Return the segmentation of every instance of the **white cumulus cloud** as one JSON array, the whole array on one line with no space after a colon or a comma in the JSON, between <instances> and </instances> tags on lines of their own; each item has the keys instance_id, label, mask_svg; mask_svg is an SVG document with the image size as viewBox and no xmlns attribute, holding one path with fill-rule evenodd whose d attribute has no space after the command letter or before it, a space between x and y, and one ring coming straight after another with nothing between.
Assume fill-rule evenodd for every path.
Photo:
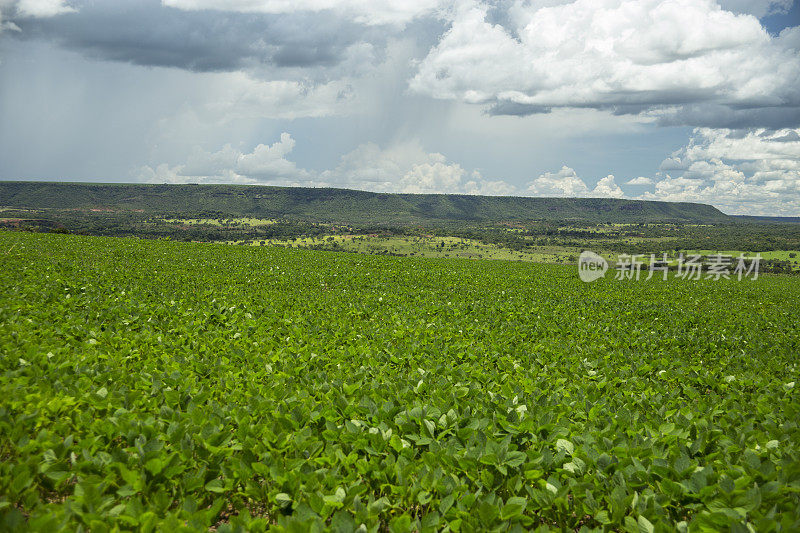
<instances>
[{"instance_id":1,"label":"white cumulus cloud","mask_svg":"<svg viewBox=\"0 0 800 533\"><path fill-rule=\"evenodd\" d=\"M687 145L674 153L663 162L652 192L645 193L640 198L674 201L688 201L709 203L730 214L752 214L797 216L800 212L800 129L767 130L763 129L740 131L721 129L697 128Z\"/></svg>"},{"instance_id":2,"label":"white cumulus cloud","mask_svg":"<svg viewBox=\"0 0 800 533\"><path fill-rule=\"evenodd\" d=\"M588 189L585 183L577 175L574 169L564 166L556 172L547 172L540 175L530 183L527 190L533 195L540 196L552 196L569 197L582 196L588 193Z\"/></svg>"},{"instance_id":3,"label":"white cumulus cloud","mask_svg":"<svg viewBox=\"0 0 800 533\"><path fill-rule=\"evenodd\" d=\"M319 172L302 169L289 157L297 142L285 131L278 141L270 145L260 144L248 153L227 144L218 151L210 152L196 147L184 163L175 165L163 164L142 167L133 172L137 180L156 183L231 183L350 188L378 192L425 193L452 193L494 195L515 194L516 188L501 180L487 180L476 170L469 172L457 163L450 161L442 154L426 152L417 141L398 143L385 149L373 143L365 143L342 156L338 165L332 169Z\"/></svg>"},{"instance_id":4,"label":"white cumulus cloud","mask_svg":"<svg viewBox=\"0 0 800 533\"><path fill-rule=\"evenodd\" d=\"M12 15L21 18L45 18L68 13L72 13L78 11L65 0L0 0L0 18L3 14Z\"/></svg>"},{"instance_id":5,"label":"white cumulus cloud","mask_svg":"<svg viewBox=\"0 0 800 533\"><path fill-rule=\"evenodd\" d=\"M76 12L76 9L70 6L63 0L19 0L17 7L19 15L23 17L49 17L66 13Z\"/></svg>"},{"instance_id":6,"label":"white cumulus cloud","mask_svg":"<svg viewBox=\"0 0 800 533\"><path fill-rule=\"evenodd\" d=\"M621 198L625 195L616 183L614 175L609 175L599 180L592 190L586 184L577 174L575 170L567 166L563 166L559 171L542 173L528 185L527 191L530 195L548 197L606 197Z\"/></svg>"},{"instance_id":7,"label":"white cumulus cloud","mask_svg":"<svg viewBox=\"0 0 800 533\"><path fill-rule=\"evenodd\" d=\"M417 140L396 144L384 149L374 143L364 143L352 151L342 156L340 163L333 169L321 173L320 179L326 183L338 186L356 188L373 191L415 193L452 193L498 195L513 194L516 189L504 181L496 180L487 180L477 171L469 172L457 163L449 161L443 154L426 152Z\"/></svg>"},{"instance_id":8,"label":"white cumulus cloud","mask_svg":"<svg viewBox=\"0 0 800 533\"><path fill-rule=\"evenodd\" d=\"M755 17L724 10L713 0L578 0L568 3L515 2L504 24L490 23L487 6L473 1L457 10L451 27L423 60L409 85L413 91L439 98L488 105L491 113L520 115L547 112L554 107L589 107L609 109L616 113L635 113L654 120L663 117L672 122L713 121L717 115L728 113L724 120L758 122L779 119L772 110L765 116L759 109L791 108L791 113L800 114L800 65L797 28L784 30L780 37L772 38ZM700 106L707 114L693 110L693 114L678 112L686 106Z\"/></svg>"},{"instance_id":9,"label":"white cumulus cloud","mask_svg":"<svg viewBox=\"0 0 800 533\"><path fill-rule=\"evenodd\" d=\"M271 145L259 144L249 154L228 145L215 152L208 152L196 147L187 159L185 163L173 166L162 164L155 167L143 166L135 174L140 181L160 183L270 183L292 185L301 184L314 178L309 171L297 167L295 163L285 158L295 146L295 141L290 134L283 132L279 140Z\"/></svg>"},{"instance_id":10,"label":"white cumulus cloud","mask_svg":"<svg viewBox=\"0 0 800 533\"><path fill-rule=\"evenodd\" d=\"M484 195L521 195L545 197L596 197L708 203L730 214L800 216L800 129L777 129L733 130L696 128L689 143L667 157L653 177L641 176L626 181L625 185L648 186L649 190L637 196L626 194L610 173L591 187L569 166L541 174L521 190L505 181L487 179L477 170L468 170L440 153L427 152L417 140L396 143L384 148L374 143L364 143L342 156L334 168L322 171L305 170L290 159L296 143L290 134L284 133L273 144L260 144L247 152L227 144L215 152L195 148L183 163L140 167L135 174L137 180L160 183L238 183L350 188L378 192L479 194Z\"/></svg>"},{"instance_id":11,"label":"white cumulus cloud","mask_svg":"<svg viewBox=\"0 0 800 533\"><path fill-rule=\"evenodd\" d=\"M72 13L77 11L73 6L72 8L66 0L0 0L0 33L7 30L20 32L19 26L12 21L3 21L9 17L22 19L29 18L46 18L68 13Z\"/></svg>"},{"instance_id":12,"label":"white cumulus cloud","mask_svg":"<svg viewBox=\"0 0 800 533\"><path fill-rule=\"evenodd\" d=\"M590 196L597 197L603 197L620 198L624 197L624 193L616 183L613 175L609 175L600 179L591 193Z\"/></svg>"}]
</instances>

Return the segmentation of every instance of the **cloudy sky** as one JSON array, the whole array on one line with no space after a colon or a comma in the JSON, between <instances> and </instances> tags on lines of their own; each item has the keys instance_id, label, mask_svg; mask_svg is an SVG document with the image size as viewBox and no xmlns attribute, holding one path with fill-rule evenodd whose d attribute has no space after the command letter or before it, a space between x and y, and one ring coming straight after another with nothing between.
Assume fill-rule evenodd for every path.
<instances>
[{"instance_id":1,"label":"cloudy sky","mask_svg":"<svg viewBox=\"0 0 800 533\"><path fill-rule=\"evenodd\" d=\"M123 0L0 0L0 179L178 183L244 183L343 187L369 190L539 196L605 196L711 203L728 213L800 216L800 6L791 0Z\"/></svg>"}]
</instances>

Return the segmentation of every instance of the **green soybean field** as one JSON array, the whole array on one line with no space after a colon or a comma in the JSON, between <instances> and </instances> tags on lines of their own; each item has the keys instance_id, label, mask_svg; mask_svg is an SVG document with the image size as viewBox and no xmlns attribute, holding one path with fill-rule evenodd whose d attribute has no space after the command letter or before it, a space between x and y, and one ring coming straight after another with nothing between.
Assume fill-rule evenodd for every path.
<instances>
[{"instance_id":1,"label":"green soybean field","mask_svg":"<svg viewBox=\"0 0 800 533\"><path fill-rule=\"evenodd\" d=\"M529 531L800 531L800 405L797 383L800 348L800 277L764 274L756 280L602 280L583 284L575 266L484 260L402 258L307 250L0 231L0 531Z\"/></svg>"}]
</instances>

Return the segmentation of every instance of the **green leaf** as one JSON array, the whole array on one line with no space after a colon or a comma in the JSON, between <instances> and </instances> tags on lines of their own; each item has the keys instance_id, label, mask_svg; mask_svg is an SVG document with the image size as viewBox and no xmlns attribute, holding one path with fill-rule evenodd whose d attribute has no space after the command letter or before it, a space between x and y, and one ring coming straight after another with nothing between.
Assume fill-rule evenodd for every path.
<instances>
[{"instance_id":1,"label":"green leaf","mask_svg":"<svg viewBox=\"0 0 800 533\"><path fill-rule=\"evenodd\" d=\"M638 528L638 533L653 533L654 527L652 523L648 519L641 515L639 515L637 520Z\"/></svg>"},{"instance_id":2,"label":"green leaf","mask_svg":"<svg viewBox=\"0 0 800 533\"><path fill-rule=\"evenodd\" d=\"M17 469L18 473L14 477L11 483L11 493L18 495L25 489L30 486L33 480L30 471L26 468Z\"/></svg>"},{"instance_id":3,"label":"green leaf","mask_svg":"<svg viewBox=\"0 0 800 533\"><path fill-rule=\"evenodd\" d=\"M412 518L407 513L402 515L394 518L390 521L389 525L389 529L390 533L410 533L412 530Z\"/></svg>"},{"instance_id":4,"label":"green leaf","mask_svg":"<svg viewBox=\"0 0 800 533\"><path fill-rule=\"evenodd\" d=\"M224 482L220 479L214 479L205 484L205 489L210 492L217 493L222 493L226 491Z\"/></svg>"},{"instance_id":5,"label":"green leaf","mask_svg":"<svg viewBox=\"0 0 800 533\"><path fill-rule=\"evenodd\" d=\"M449 509L451 508L454 503L455 499L455 494L451 492L451 494L443 498L440 503L439 507L439 511L442 515L446 514Z\"/></svg>"},{"instance_id":6,"label":"green leaf","mask_svg":"<svg viewBox=\"0 0 800 533\"><path fill-rule=\"evenodd\" d=\"M154 475L158 474L162 471L164 464L160 457L156 457L149 460L145 463L145 468L149 471Z\"/></svg>"},{"instance_id":7,"label":"green leaf","mask_svg":"<svg viewBox=\"0 0 800 533\"><path fill-rule=\"evenodd\" d=\"M507 500L501 511L501 519L508 520L522 515L527 505L527 499L522 497L512 497Z\"/></svg>"},{"instance_id":8,"label":"green leaf","mask_svg":"<svg viewBox=\"0 0 800 533\"><path fill-rule=\"evenodd\" d=\"M388 499L383 497L376 500L368 505L368 512L369 516L373 517L377 516L390 506Z\"/></svg>"},{"instance_id":9,"label":"green leaf","mask_svg":"<svg viewBox=\"0 0 800 533\"><path fill-rule=\"evenodd\" d=\"M425 419L423 422L428 434L431 438L435 438L435 431L436 427L435 423L429 420Z\"/></svg>"},{"instance_id":10,"label":"green leaf","mask_svg":"<svg viewBox=\"0 0 800 533\"><path fill-rule=\"evenodd\" d=\"M564 451L566 454L571 455L574 453L574 444L566 439L558 439L556 442L556 449L559 451Z\"/></svg>"},{"instance_id":11,"label":"green leaf","mask_svg":"<svg viewBox=\"0 0 800 533\"><path fill-rule=\"evenodd\" d=\"M508 452L505 462L505 464L513 468L521 466L527 459L527 457L525 453L517 451Z\"/></svg>"},{"instance_id":12,"label":"green leaf","mask_svg":"<svg viewBox=\"0 0 800 533\"><path fill-rule=\"evenodd\" d=\"M500 509L489 501L483 500L477 507L477 514L483 526L488 527L492 525L500 513Z\"/></svg>"},{"instance_id":13,"label":"green leaf","mask_svg":"<svg viewBox=\"0 0 800 533\"><path fill-rule=\"evenodd\" d=\"M594 514L594 519L601 523L603 525L608 525L612 523L606 510L601 510Z\"/></svg>"},{"instance_id":14,"label":"green leaf","mask_svg":"<svg viewBox=\"0 0 800 533\"><path fill-rule=\"evenodd\" d=\"M279 493L275 496L275 500L278 505L285 508L292 503L292 499L290 495L285 493Z\"/></svg>"}]
</instances>

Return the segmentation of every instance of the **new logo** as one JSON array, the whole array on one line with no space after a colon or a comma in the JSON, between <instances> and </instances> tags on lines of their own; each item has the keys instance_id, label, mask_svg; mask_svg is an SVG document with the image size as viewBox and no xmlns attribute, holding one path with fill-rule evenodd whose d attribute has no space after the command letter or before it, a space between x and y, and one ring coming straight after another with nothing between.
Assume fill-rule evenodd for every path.
<instances>
[{"instance_id":1,"label":"new logo","mask_svg":"<svg viewBox=\"0 0 800 533\"><path fill-rule=\"evenodd\" d=\"M608 268L608 263L604 258L597 254L588 250L582 252L579 257L578 266L580 279L585 282L591 282L604 276Z\"/></svg>"}]
</instances>

